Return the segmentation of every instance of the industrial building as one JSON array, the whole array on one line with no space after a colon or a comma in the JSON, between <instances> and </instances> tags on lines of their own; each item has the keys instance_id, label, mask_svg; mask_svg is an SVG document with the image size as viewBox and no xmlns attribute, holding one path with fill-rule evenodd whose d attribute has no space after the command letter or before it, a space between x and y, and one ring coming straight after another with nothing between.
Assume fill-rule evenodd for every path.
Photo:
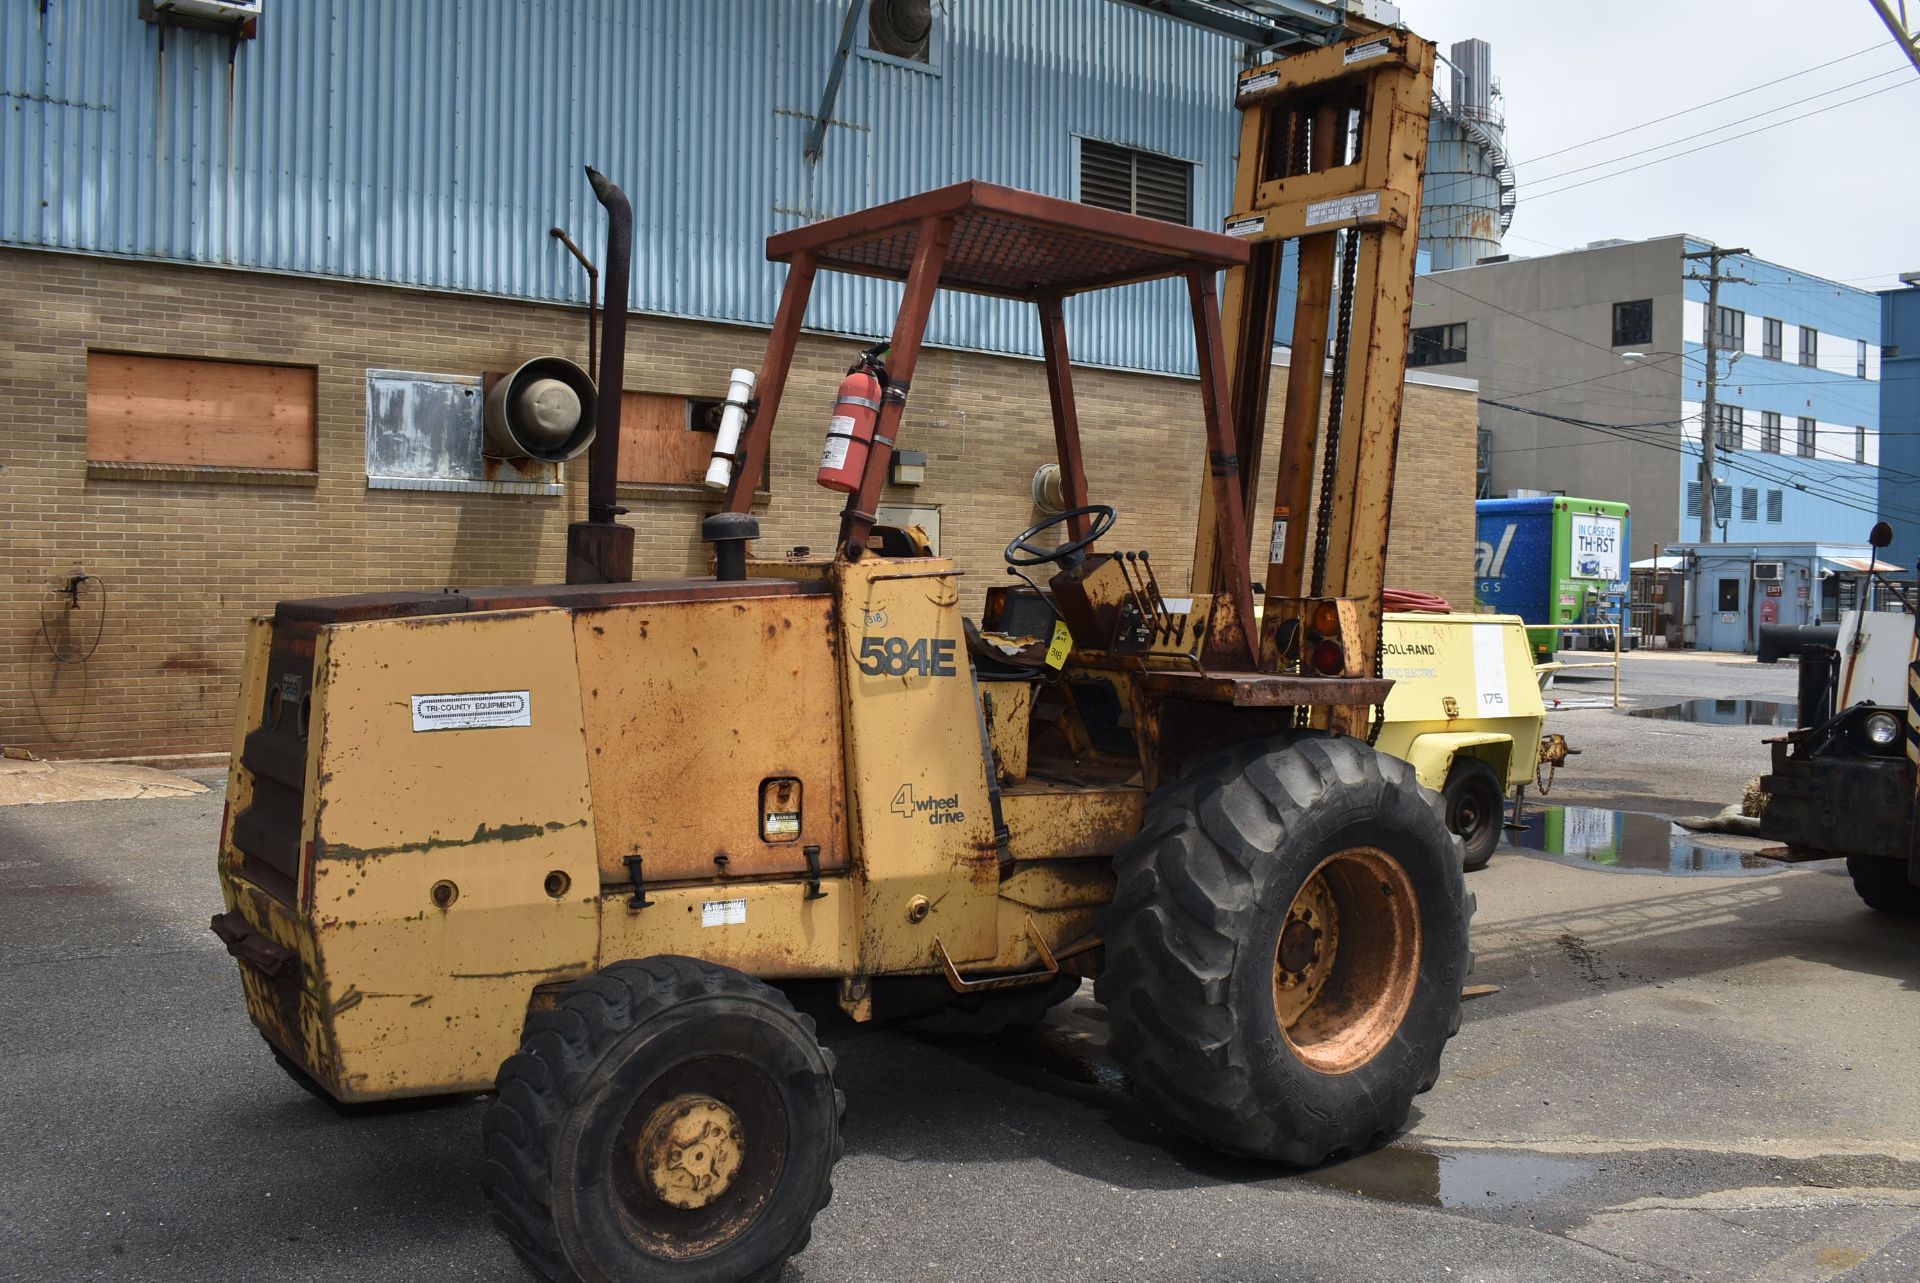
<instances>
[{"instance_id":1,"label":"industrial building","mask_svg":"<svg viewBox=\"0 0 1920 1283\"><path fill-rule=\"evenodd\" d=\"M1429 132L1428 174L1422 211L1421 233L1426 269L1437 271L1468 267L1501 253L1502 238L1512 223L1517 204L1517 181L1505 148L1505 118L1490 46L1485 40L1471 39L1453 43L1437 77L1437 83Z\"/></svg>"},{"instance_id":2,"label":"industrial building","mask_svg":"<svg viewBox=\"0 0 1920 1283\"><path fill-rule=\"evenodd\" d=\"M574 0L454 0L431 8L363 0L277 5L239 28L150 21L128 0L1 6L0 367L11 393L0 421L0 743L69 755L224 750L245 620L284 596L559 579L567 521L580 515L584 468L497 466L479 457L477 405L484 380L541 355L585 356L587 279L552 227L598 257L604 229L581 166L602 168L633 196L636 235L619 494L638 533L636 574L704 571L698 520L717 500L697 482L712 441L705 411L735 365L756 365L782 280L762 248L769 233L970 177L1216 228L1226 214L1238 125L1230 88L1248 50L1244 38L1121 0L873 5L850 27L845 0L665 0L633 6ZM1022 311L990 300L942 299L900 444L926 454L924 474L891 487L885 500L964 560L985 567L1035 514L1034 472L1051 454L1038 330ZM1067 308L1094 495L1121 510L1116 539L1182 565L1194 539L1200 477L1165 459L1166 424L1198 412L1185 297L1161 284ZM1391 550L1395 584L1467 599L1471 572L1474 385L1451 367L1411 375L1402 444L1424 484L1402 489ZM761 518L767 552L826 538L838 499L811 484L831 391L856 348L889 328L896 294L875 281L822 277L783 410ZM1257 502L1271 502L1272 451Z\"/></svg>"},{"instance_id":3,"label":"industrial building","mask_svg":"<svg viewBox=\"0 0 1920 1283\"><path fill-rule=\"evenodd\" d=\"M1880 493L1881 512L1894 528L1895 540L1880 556L1898 566L1902 578L1914 573L1920 561L1920 271L1902 274L1903 286L1881 294L1882 338Z\"/></svg>"},{"instance_id":4,"label":"industrial building","mask_svg":"<svg viewBox=\"0 0 1920 1283\"><path fill-rule=\"evenodd\" d=\"M1637 242L1603 242L1560 254L1499 260L1425 276L1417 283L1410 360L1417 368L1465 373L1481 387L1479 484L1482 495L1563 494L1632 505L1632 560L1644 562L1679 542L1767 546L1787 543L1860 544L1885 506L1881 452L1881 301L1874 294L1743 253L1722 257L1716 332L1714 538L1702 542L1700 460L1707 363L1707 260L1686 258L1712 247L1699 238L1678 235ZM1711 613L1758 618L1754 583L1747 583L1735 608Z\"/></svg>"}]
</instances>

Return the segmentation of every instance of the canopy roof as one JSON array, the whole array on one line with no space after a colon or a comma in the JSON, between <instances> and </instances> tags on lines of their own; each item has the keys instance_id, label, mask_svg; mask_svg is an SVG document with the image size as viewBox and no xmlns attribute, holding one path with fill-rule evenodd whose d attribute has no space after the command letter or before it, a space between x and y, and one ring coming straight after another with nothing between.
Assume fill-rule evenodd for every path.
<instances>
[{"instance_id":1,"label":"canopy roof","mask_svg":"<svg viewBox=\"0 0 1920 1283\"><path fill-rule=\"evenodd\" d=\"M768 260L786 262L807 253L821 268L897 280L907 278L925 220L952 218L951 238L939 282L941 288L1028 300L1078 293L1137 281L1184 275L1199 266L1212 272L1248 263L1247 244L1222 234L971 180L774 235L767 243Z\"/></svg>"}]
</instances>

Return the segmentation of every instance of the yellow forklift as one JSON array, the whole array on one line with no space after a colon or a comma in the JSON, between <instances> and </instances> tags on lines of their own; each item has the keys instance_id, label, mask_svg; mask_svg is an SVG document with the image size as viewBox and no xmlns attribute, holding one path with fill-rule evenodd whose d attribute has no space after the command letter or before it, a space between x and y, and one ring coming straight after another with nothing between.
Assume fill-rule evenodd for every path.
<instances>
[{"instance_id":1,"label":"yellow forklift","mask_svg":"<svg viewBox=\"0 0 1920 1283\"><path fill-rule=\"evenodd\" d=\"M730 488L702 531L714 550L712 577L637 581L613 499L629 218L617 187L594 175L613 228L601 395L556 367L509 381L494 407L528 440L577 444L596 421L587 519L570 530L568 584L292 600L251 625L218 865L227 909L212 924L239 963L249 1014L286 1068L337 1103L488 1090L485 1187L496 1221L544 1279L768 1280L805 1244L842 1146L833 1058L779 985L827 981L853 1020L913 1019L976 1034L1035 1019L1090 977L1138 1096L1196 1137L1225 1150L1301 1165L1360 1148L1400 1127L1458 1025L1470 909L1459 842L1410 767L1369 747L1367 727L1391 685L1379 676L1380 601L1432 61L1431 45L1402 31L1380 31L1247 72L1239 207L1226 236L972 181L775 235L767 248L787 280L752 396L734 396L740 434L715 461ZM965 618L955 563L875 518L934 297L942 287L1028 301L1039 311L1066 510L1010 537L1004 560L1019 574ZM1189 592L1164 593L1152 551L1125 543L1126 517L1088 492L1061 302L1088 291L1159 278L1183 282L1193 311L1206 518ZM813 279L827 270L904 282L893 333L853 361L826 435L819 480L848 496L830 556L751 559L752 513ZM1257 617L1248 536L1282 240L1301 243L1301 298L1270 568ZM1325 459L1316 519L1305 520L1315 451ZM1346 284L1337 322L1326 307L1336 257ZM1330 332L1334 375L1325 379L1315 337Z\"/></svg>"}]
</instances>

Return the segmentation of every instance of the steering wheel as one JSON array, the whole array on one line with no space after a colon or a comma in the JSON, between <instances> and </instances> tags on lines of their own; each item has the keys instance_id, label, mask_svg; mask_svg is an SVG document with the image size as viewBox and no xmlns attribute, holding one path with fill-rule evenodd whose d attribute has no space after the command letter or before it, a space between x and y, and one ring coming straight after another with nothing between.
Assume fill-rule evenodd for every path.
<instances>
[{"instance_id":1,"label":"steering wheel","mask_svg":"<svg viewBox=\"0 0 1920 1283\"><path fill-rule=\"evenodd\" d=\"M1049 516L1029 527L1009 543L1002 556L1010 566L1023 567L1052 563L1069 564L1114 526L1117 514L1112 506L1101 504L1090 504ZM1032 541L1050 529L1082 516L1094 516L1093 524L1085 535L1056 547L1035 546Z\"/></svg>"}]
</instances>

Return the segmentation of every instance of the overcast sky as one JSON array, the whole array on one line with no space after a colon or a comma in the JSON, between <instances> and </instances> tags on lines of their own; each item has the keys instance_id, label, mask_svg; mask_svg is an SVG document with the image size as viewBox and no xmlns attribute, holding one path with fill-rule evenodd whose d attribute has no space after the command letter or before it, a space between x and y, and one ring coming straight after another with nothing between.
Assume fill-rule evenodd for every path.
<instances>
[{"instance_id":1,"label":"overcast sky","mask_svg":"<svg viewBox=\"0 0 1920 1283\"><path fill-rule=\"evenodd\" d=\"M1610 237L1636 239L1684 230L1798 269L1874 289L1892 286L1899 271L1920 269L1920 78L1866 0L1617 0L1581 6L1560 0L1400 0L1403 21L1446 51L1454 41L1478 36L1492 44L1494 72L1504 92L1509 154L1517 166L1520 203L1503 249L1517 255L1540 255ZM1844 61L1633 132L1556 155L1551 153L1838 59ZM1803 119L1558 194L1552 192L1641 162L1814 111ZM1659 145L1764 112L1759 118L1668 148ZM1890 90L1851 104L1845 100L1890 86Z\"/></svg>"}]
</instances>

